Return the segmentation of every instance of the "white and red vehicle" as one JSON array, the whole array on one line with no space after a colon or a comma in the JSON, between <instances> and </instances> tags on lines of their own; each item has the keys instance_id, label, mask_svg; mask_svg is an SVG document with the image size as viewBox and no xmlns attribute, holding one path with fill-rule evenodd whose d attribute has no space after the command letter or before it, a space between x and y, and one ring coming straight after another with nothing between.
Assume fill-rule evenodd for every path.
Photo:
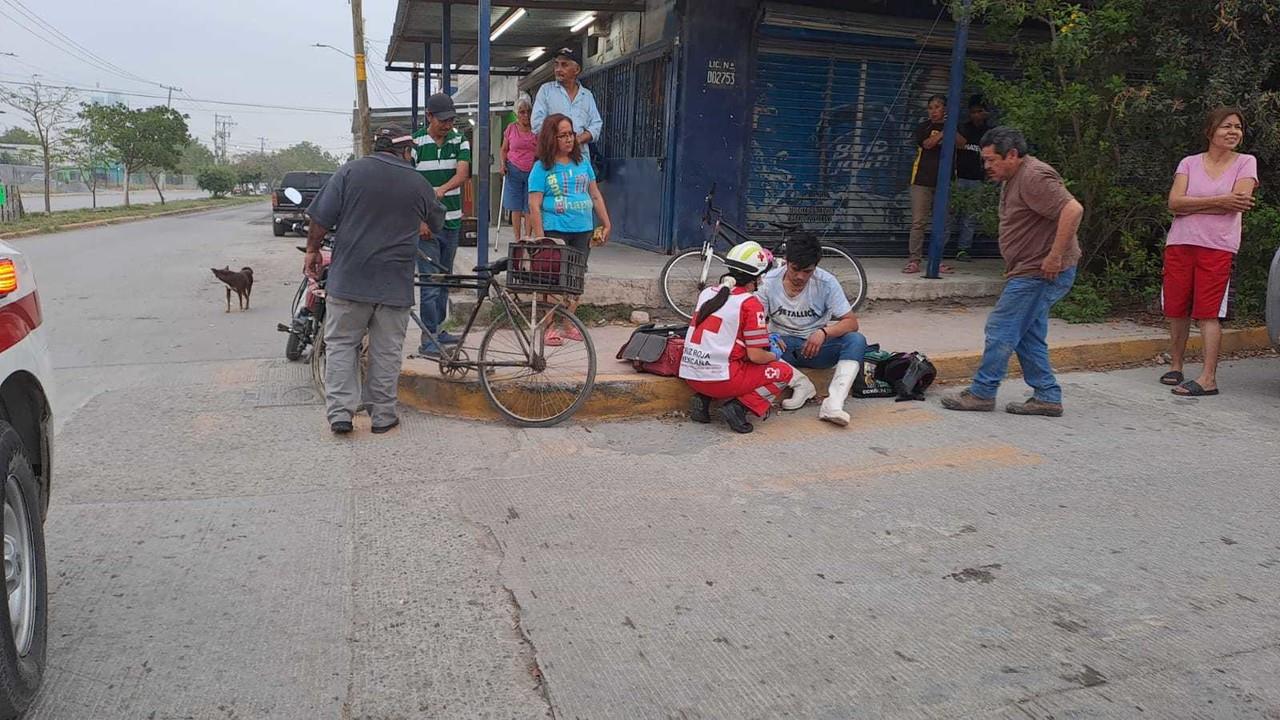
<instances>
[{"instance_id":1,"label":"white and red vehicle","mask_svg":"<svg viewBox=\"0 0 1280 720\"><path fill-rule=\"evenodd\" d=\"M47 632L47 583L43 526L48 507L53 449L52 398L52 367L35 278L25 255L0 241L0 469L4 470L2 518L5 597L0 624L0 718L17 718L33 701L44 673Z\"/></svg>"}]
</instances>

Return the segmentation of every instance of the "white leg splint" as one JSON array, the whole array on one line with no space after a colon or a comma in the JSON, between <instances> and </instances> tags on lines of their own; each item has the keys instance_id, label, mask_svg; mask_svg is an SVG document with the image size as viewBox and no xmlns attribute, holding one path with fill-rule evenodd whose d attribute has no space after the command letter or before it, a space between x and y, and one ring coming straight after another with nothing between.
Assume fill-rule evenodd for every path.
<instances>
[{"instance_id":1,"label":"white leg splint","mask_svg":"<svg viewBox=\"0 0 1280 720\"><path fill-rule=\"evenodd\" d=\"M841 360L836 365L830 385L828 397L822 402L819 413L819 419L841 426L847 426L850 420L850 416L844 409L845 401L849 396L853 385L861 366L861 362L850 360Z\"/></svg>"},{"instance_id":2,"label":"white leg splint","mask_svg":"<svg viewBox=\"0 0 1280 720\"><path fill-rule=\"evenodd\" d=\"M783 410L797 410L804 406L808 400L816 396L816 387L800 370L793 368L793 375L788 387L792 388L791 396L780 403Z\"/></svg>"}]
</instances>

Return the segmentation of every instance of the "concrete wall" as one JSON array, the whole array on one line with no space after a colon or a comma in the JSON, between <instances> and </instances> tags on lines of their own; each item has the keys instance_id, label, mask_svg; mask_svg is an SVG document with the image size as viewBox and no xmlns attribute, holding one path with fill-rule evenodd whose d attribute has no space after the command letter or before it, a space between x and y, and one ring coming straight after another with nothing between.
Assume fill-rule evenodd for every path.
<instances>
[{"instance_id":1,"label":"concrete wall","mask_svg":"<svg viewBox=\"0 0 1280 720\"><path fill-rule=\"evenodd\" d=\"M639 49L673 37L679 26L679 17L676 12L676 0L646 0L646 9L640 13L624 13L613 16L606 32L598 36L596 51L587 56L588 67L606 64Z\"/></svg>"}]
</instances>

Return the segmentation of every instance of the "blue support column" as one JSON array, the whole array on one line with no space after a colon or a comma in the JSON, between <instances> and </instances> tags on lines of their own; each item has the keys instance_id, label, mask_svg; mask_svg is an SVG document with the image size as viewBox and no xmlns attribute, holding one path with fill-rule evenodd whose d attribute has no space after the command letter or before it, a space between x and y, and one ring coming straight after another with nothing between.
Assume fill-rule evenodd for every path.
<instances>
[{"instance_id":1,"label":"blue support column","mask_svg":"<svg viewBox=\"0 0 1280 720\"><path fill-rule=\"evenodd\" d=\"M478 13L477 69L478 73L478 115L473 145L475 149L472 165L479 178L477 193L475 197L477 225L477 258L479 266L489 263L488 256L490 197L490 51L491 0L478 0Z\"/></svg>"},{"instance_id":2,"label":"blue support column","mask_svg":"<svg viewBox=\"0 0 1280 720\"><path fill-rule=\"evenodd\" d=\"M441 92L452 95L451 75L450 68L452 56L451 47L451 4L446 0L442 6L442 59L441 82Z\"/></svg>"},{"instance_id":3,"label":"blue support column","mask_svg":"<svg viewBox=\"0 0 1280 720\"><path fill-rule=\"evenodd\" d=\"M936 190L934 195L932 225L925 278L939 279L942 255L946 242L947 222L958 125L964 77L964 68L970 16L971 0L961 0L951 58L950 79L947 101L947 116L944 126Z\"/></svg>"}]
</instances>

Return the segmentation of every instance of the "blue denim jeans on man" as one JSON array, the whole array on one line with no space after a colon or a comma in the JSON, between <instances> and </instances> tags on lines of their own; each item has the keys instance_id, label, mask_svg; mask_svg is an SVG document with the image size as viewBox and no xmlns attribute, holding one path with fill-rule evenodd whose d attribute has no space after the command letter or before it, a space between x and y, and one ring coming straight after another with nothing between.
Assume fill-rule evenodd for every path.
<instances>
[{"instance_id":1,"label":"blue denim jeans on man","mask_svg":"<svg viewBox=\"0 0 1280 720\"><path fill-rule=\"evenodd\" d=\"M459 241L459 229L445 228L428 239L419 238L418 249L435 262L429 262L419 255L417 259L417 265L419 273L453 272L453 265ZM423 323L431 332L437 334L447 314L448 290L442 287L420 287L420 316Z\"/></svg>"},{"instance_id":2,"label":"blue denim jeans on man","mask_svg":"<svg viewBox=\"0 0 1280 720\"><path fill-rule=\"evenodd\" d=\"M865 337L856 331L842 336L828 339L814 356L806 358L801 356L800 352L807 340L797 336L780 336L786 348L780 359L798 368L813 368L818 369L834 367L841 360L854 360L862 362L867 345Z\"/></svg>"},{"instance_id":3,"label":"blue denim jeans on man","mask_svg":"<svg viewBox=\"0 0 1280 720\"><path fill-rule=\"evenodd\" d=\"M1070 291L1076 276L1076 267L1061 272L1054 281L1039 277L1018 277L1008 280L996 304L987 318L985 348L981 363L970 387L970 394L983 399L995 399L1000 383L1007 373L1010 356L1017 354L1024 379L1034 390L1033 396L1040 401L1057 404L1061 403L1062 395L1050 364L1047 336L1050 308Z\"/></svg>"}]
</instances>

